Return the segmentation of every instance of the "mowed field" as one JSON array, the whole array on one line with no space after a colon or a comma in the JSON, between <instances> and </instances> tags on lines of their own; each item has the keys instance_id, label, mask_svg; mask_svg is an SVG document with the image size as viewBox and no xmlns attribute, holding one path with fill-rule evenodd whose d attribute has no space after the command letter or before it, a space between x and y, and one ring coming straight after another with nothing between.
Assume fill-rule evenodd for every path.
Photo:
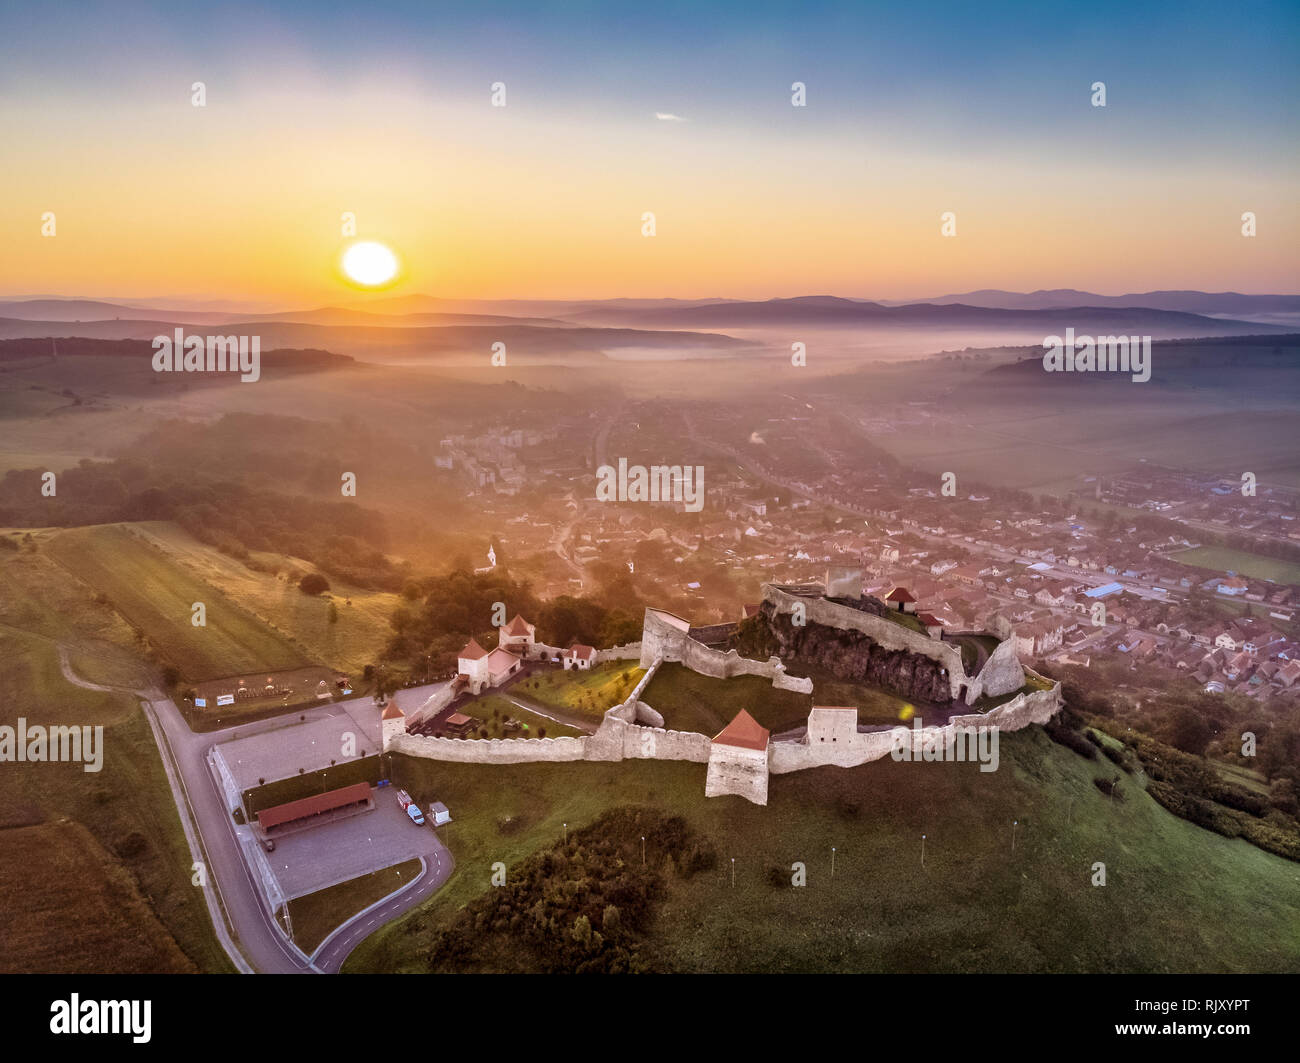
<instances>
[{"instance_id":1,"label":"mowed field","mask_svg":"<svg viewBox=\"0 0 1300 1063\"><path fill-rule=\"evenodd\" d=\"M1300 563L1292 562L1227 548L1213 547L1198 547L1170 555L1170 560L1220 573L1231 571L1243 576L1271 581L1281 584L1300 585Z\"/></svg>"},{"instance_id":2,"label":"mowed field","mask_svg":"<svg viewBox=\"0 0 1300 1063\"><path fill-rule=\"evenodd\" d=\"M0 963L6 971L226 971L231 969L215 938L201 894L191 883L191 858L149 724L131 690L148 686L153 672L137 651L133 653L134 633L111 608L93 602L91 591L38 550L0 552L0 699L9 726L22 716L30 725L103 726L102 768L88 773L80 763L7 763L0 770L0 882L6 902L0 914ZM67 681L63 662L81 682L127 689L93 690Z\"/></svg>"},{"instance_id":3,"label":"mowed field","mask_svg":"<svg viewBox=\"0 0 1300 1063\"><path fill-rule=\"evenodd\" d=\"M441 891L414 912L376 932L353 953L345 970L425 970L432 937L467 901L488 888L493 861L515 862L616 805L644 803L684 817L718 848L718 867L684 882L674 879L645 944L662 967L682 971L765 971L1282 972L1300 968L1300 865L1176 819L1147 796L1133 776L1124 776L1122 801L1102 796L1092 778L1109 770L1051 742L1037 727L1002 737L1000 770L983 774L972 764L878 762L851 769L824 768L772 776L766 808L736 797L704 798L704 765L679 762L470 765L394 756L393 779L420 800L444 800L456 819L439 833L456 858L456 870ZM774 886L768 876L789 884L794 862L807 865L806 887ZM1092 885L1097 861L1106 864L1106 885ZM921 861L921 834L927 834L925 862Z\"/></svg>"},{"instance_id":4,"label":"mowed field","mask_svg":"<svg viewBox=\"0 0 1300 1063\"><path fill-rule=\"evenodd\" d=\"M195 682L221 676L267 670L295 668L315 663L305 649L294 643L288 635L274 630L178 562L129 523L68 529L49 534L43 548L53 560L108 601L156 652L160 661L175 665L187 680ZM192 607L197 601L205 604L206 624L201 627L191 624Z\"/></svg>"},{"instance_id":5,"label":"mowed field","mask_svg":"<svg viewBox=\"0 0 1300 1063\"><path fill-rule=\"evenodd\" d=\"M254 571L239 561L197 541L184 530L166 521L131 525L149 543L160 548L170 559L200 580L217 588L230 600L269 627L293 639L316 660L358 678L364 666L377 661L392 630L388 623L401 598L398 594L357 588L331 577L331 590L318 598L301 593L293 575L315 570L309 562L279 554L257 553L254 559L271 571ZM337 603L338 622L329 623L329 602ZM276 575L277 568L290 578Z\"/></svg>"}]
</instances>

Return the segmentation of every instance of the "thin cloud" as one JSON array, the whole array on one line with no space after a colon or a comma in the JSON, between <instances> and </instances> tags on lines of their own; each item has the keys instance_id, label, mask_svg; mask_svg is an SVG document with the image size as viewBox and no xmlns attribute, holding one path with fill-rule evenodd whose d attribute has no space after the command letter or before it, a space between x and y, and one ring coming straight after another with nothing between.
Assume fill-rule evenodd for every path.
<instances>
[{"instance_id":1,"label":"thin cloud","mask_svg":"<svg viewBox=\"0 0 1300 1063\"><path fill-rule=\"evenodd\" d=\"M655 118L660 121L681 122L687 121L686 118L671 113L661 112L655 112Z\"/></svg>"}]
</instances>

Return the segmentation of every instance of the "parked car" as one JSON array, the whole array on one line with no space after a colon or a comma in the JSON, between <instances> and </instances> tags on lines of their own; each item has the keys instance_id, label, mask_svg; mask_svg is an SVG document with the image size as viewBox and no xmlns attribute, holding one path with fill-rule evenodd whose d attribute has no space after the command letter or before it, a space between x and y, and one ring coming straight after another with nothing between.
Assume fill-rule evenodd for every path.
<instances>
[{"instance_id":1,"label":"parked car","mask_svg":"<svg viewBox=\"0 0 1300 1063\"><path fill-rule=\"evenodd\" d=\"M416 825L423 826L425 823L425 818L421 810L414 802L406 791L398 789L396 793L399 804L409 817Z\"/></svg>"}]
</instances>

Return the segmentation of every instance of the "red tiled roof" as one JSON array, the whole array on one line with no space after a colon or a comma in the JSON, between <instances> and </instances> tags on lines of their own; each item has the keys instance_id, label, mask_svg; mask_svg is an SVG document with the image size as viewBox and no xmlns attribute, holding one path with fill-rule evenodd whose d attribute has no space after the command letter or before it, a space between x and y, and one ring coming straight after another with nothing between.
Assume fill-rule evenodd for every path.
<instances>
[{"instance_id":1,"label":"red tiled roof","mask_svg":"<svg viewBox=\"0 0 1300 1063\"><path fill-rule=\"evenodd\" d=\"M488 656L489 668L495 671L512 667L520 662L519 656L504 648L497 647Z\"/></svg>"},{"instance_id":2,"label":"red tiled roof","mask_svg":"<svg viewBox=\"0 0 1300 1063\"><path fill-rule=\"evenodd\" d=\"M569 648L572 656L581 660L588 660L594 655L595 651L593 647L581 644L576 644Z\"/></svg>"},{"instance_id":3,"label":"red tiled roof","mask_svg":"<svg viewBox=\"0 0 1300 1063\"><path fill-rule=\"evenodd\" d=\"M917 615L918 620L924 625L929 626L943 626L943 622L928 612L922 612Z\"/></svg>"},{"instance_id":4,"label":"red tiled roof","mask_svg":"<svg viewBox=\"0 0 1300 1063\"><path fill-rule=\"evenodd\" d=\"M505 628L506 634L512 636L525 636L529 634L529 626L525 620L517 613Z\"/></svg>"},{"instance_id":5,"label":"red tiled roof","mask_svg":"<svg viewBox=\"0 0 1300 1063\"><path fill-rule=\"evenodd\" d=\"M487 652L479 645L475 639L471 638L468 644L459 652L458 657L462 659L477 660L486 656Z\"/></svg>"},{"instance_id":6,"label":"red tiled roof","mask_svg":"<svg viewBox=\"0 0 1300 1063\"><path fill-rule=\"evenodd\" d=\"M742 709L736 716L712 741L716 744L721 744L762 751L767 749L770 731L760 725L747 711Z\"/></svg>"},{"instance_id":7,"label":"red tiled roof","mask_svg":"<svg viewBox=\"0 0 1300 1063\"><path fill-rule=\"evenodd\" d=\"M886 598L885 601L902 602L916 602L917 600L906 588L900 587L895 587Z\"/></svg>"},{"instance_id":8,"label":"red tiled roof","mask_svg":"<svg viewBox=\"0 0 1300 1063\"><path fill-rule=\"evenodd\" d=\"M381 719L386 720L404 718L404 714L397 705L395 701L390 701L384 710Z\"/></svg>"},{"instance_id":9,"label":"red tiled roof","mask_svg":"<svg viewBox=\"0 0 1300 1063\"><path fill-rule=\"evenodd\" d=\"M367 800L370 796L370 785L364 781L349 786L289 802L257 812L259 824L264 831L272 827Z\"/></svg>"}]
</instances>

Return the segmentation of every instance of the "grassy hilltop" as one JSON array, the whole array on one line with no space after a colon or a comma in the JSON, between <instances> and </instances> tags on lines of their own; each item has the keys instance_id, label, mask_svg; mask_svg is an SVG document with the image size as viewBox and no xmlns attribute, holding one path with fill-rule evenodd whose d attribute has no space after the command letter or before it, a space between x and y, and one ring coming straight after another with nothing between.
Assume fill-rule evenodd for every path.
<instances>
[{"instance_id":1,"label":"grassy hilltop","mask_svg":"<svg viewBox=\"0 0 1300 1063\"><path fill-rule=\"evenodd\" d=\"M1124 776L1116 799L1103 794L1092 780L1117 773L1052 742L1039 727L1002 737L1000 770L981 774L974 765L878 762L851 769L823 768L772 777L767 808L734 797L705 799L703 765L654 761L486 766L393 757L393 777L421 799L446 801L456 821L442 832L458 864L446 887L412 914L376 932L353 953L346 970L425 970L439 930L489 888L492 862L515 863L592 821L609 807L638 803L679 815L717 849L717 866L686 880L665 872L666 892L640 948L659 968L686 971L941 971L1112 972L1287 971L1300 967L1300 865L1199 828L1169 814L1144 792L1136 776ZM806 864L807 887L790 888L791 864ZM1091 885L1094 862L1106 864L1107 885ZM921 834L927 834L924 868L921 863Z\"/></svg>"}]
</instances>

